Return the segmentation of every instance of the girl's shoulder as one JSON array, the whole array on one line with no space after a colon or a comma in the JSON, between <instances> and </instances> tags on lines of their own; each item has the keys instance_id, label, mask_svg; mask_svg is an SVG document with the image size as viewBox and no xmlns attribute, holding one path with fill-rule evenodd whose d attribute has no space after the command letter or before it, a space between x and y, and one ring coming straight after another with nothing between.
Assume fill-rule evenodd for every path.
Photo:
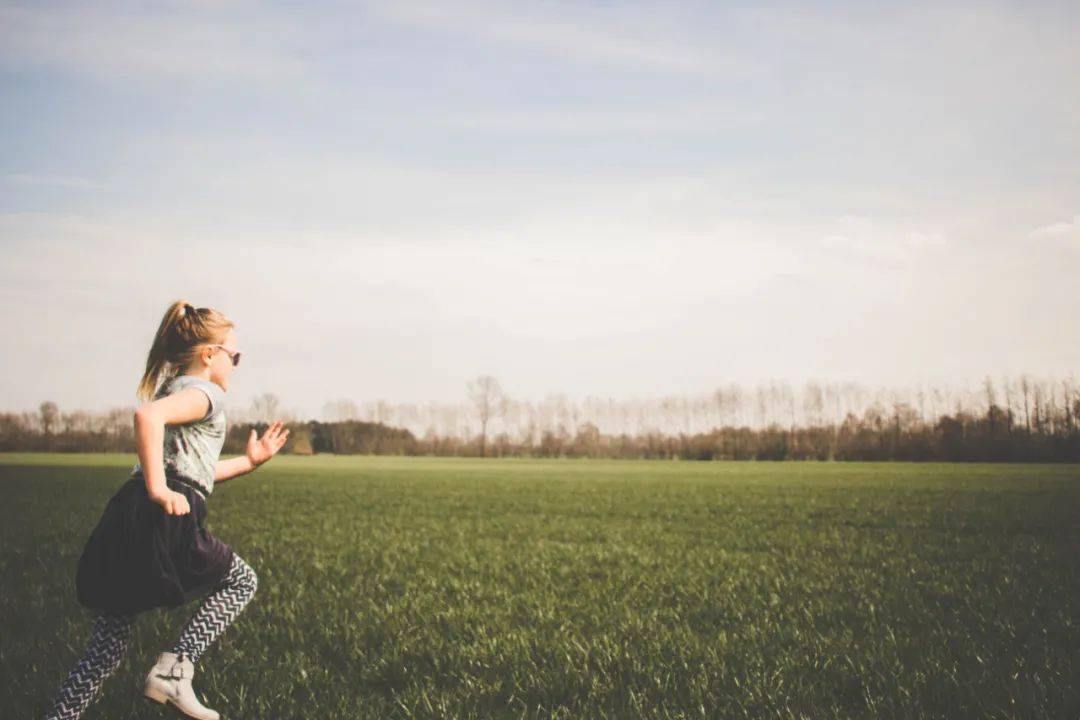
<instances>
[{"instance_id":1,"label":"girl's shoulder","mask_svg":"<svg viewBox=\"0 0 1080 720\"><path fill-rule=\"evenodd\" d=\"M189 387L194 387L204 392L209 400L209 407L206 415L203 420L208 419L224 409L225 391L217 384L199 377L188 375L179 375L171 378L162 385L156 396L160 398L180 391Z\"/></svg>"}]
</instances>

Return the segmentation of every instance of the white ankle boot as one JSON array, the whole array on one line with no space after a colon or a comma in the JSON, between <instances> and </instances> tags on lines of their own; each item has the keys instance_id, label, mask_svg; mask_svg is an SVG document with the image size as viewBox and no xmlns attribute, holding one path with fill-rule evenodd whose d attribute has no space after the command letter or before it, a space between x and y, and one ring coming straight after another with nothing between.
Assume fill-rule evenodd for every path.
<instances>
[{"instance_id":1,"label":"white ankle boot","mask_svg":"<svg viewBox=\"0 0 1080 720\"><path fill-rule=\"evenodd\" d=\"M185 657L181 659L176 653L165 652L160 654L155 665L147 675L144 690L145 697L159 703L172 703L182 714L197 720L219 720L219 713L203 706L196 696L192 687L192 679L194 671L193 663Z\"/></svg>"}]
</instances>

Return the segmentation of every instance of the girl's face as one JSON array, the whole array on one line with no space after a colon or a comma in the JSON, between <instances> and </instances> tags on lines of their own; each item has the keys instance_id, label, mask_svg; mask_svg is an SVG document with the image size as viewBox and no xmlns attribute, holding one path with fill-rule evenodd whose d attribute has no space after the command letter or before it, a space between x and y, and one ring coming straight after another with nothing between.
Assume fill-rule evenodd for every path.
<instances>
[{"instance_id":1,"label":"girl's face","mask_svg":"<svg viewBox=\"0 0 1080 720\"><path fill-rule=\"evenodd\" d=\"M216 383L225 390L228 390L229 381L234 369L232 356L239 352L236 335L233 329L230 329L220 345L224 347L210 347L209 372L211 381Z\"/></svg>"}]
</instances>

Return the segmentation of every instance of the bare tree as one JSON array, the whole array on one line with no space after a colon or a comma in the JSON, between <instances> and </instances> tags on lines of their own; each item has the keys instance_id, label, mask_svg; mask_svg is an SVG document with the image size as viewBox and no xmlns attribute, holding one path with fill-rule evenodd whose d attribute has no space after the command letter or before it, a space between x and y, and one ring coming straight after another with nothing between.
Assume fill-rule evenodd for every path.
<instances>
[{"instance_id":1,"label":"bare tree","mask_svg":"<svg viewBox=\"0 0 1080 720\"><path fill-rule=\"evenodd\" d=\"M40 406L41 421L44 434L46 440L50 437L55 427L59 417L59 409L56 403L52 401L44 401Z\"/></svg>"},{"instance_id":2,"label":"bare tree","mask_svg":"<svg viewBox=\"0 0 1080 720\"><path fill-rule=\"evenodd\" d=\"M984 380L983 384L987 402L987 415L991 437L995 432L995 418L997 414L995 408L997 401L996 391L991 377L987 375Z\"/></svg>"},{"instance_id":3,"label":"bare tree","mask_svg":"<svg viewBox=\"0 0 1080 720\"><path fill-rule=\"evenodd\" d=\"M1005 402L1006 415L1008 423L1007 427L1010 434L1013 432L1013 426L1015 415L1014 411L1015 391L1012 383L1008 377L1003 379L1003 387Z\"/></svg>"},{"instance_id":4,"label":"bare tree","mask_svg":"<svg viewBox=\"0 0 1080 720\"><path fill-rule=\"evenodd\" d=\"M1045 418L1045 403L1042 383L1037 381L1032 385L1033 397L1034 425L1036 433L1040 434L1044 432Z\"/></svg>"},{"instance_id":5,"label":"bare tree","mask_svg":"<svg viewBox=\"0 0 1080 720\"><path fill-rule=\"evenodd\" d=\"M1031 427L1029 403L1029 398L1031 390L1029 379L1027 375L1023 375L1020 380L1020 386L1023 402L1025 417L1025 424L1027 432L1031 433Z\"/></svg>"},{"instance_id":6,"label":"bare tree","mask_svg":"<svg viewBox=\"0 0 1080 720\"><path fill-rule=\"evenodd\" d=\"M111 408L108 413L106 424L107 432L118 437L132 427L132 420L133 408Z\"/></svg>"},{"instance_id":7,"label":"bare tree","mask_svg":"<svg viewBox=\"0 0 1080 720\"><path fill-rule=\"evenodd\" d=\"M741 426L745 424L744 419L744 391L740 385L732 383L728 385L727 396L727 403L729 410L730 424L737 426Z\"/></svg>"},{"instance_id":8,"label":"bare tree","mask_svg":"<svg viewBox=\"0 0 1080 720\"><path fill-rule=\"evenodd\" d=\"M323 415L329 421L343 421L354 420L358 418L360 413L359 409L354 401L345 398L333 401L328 401L323 408Z\"/></svg>"},{"instance_id":9,"label":"bare tree","mask_svg":"<svg viewBox=\"0 0 1080 720\"><path fill-rule=\"evenodd\" d=\"M502 414L502 419L505 433L510 437L521 438L520 428L521 422L522 404L509 398L505 398L504 403L504 410Z\"/></svg>"},{"instance_id":10,"label":"bare tree","mask_svg":"<svg viewBox=\"0 0 1080 720\"><path fill-rule=\"evenodd\" d=\"M93 416L88 412L84 410L77 410L64 417L69 431L80 432L87 432L91 431L93 423Z\"/></svg>"},{"instance_id":11,"label":"bare tree","mask_svg":"<svg viewBox=\"0 0 1080 720\"><path fill-rule=\"evenodd\" d=\"M375 418L375 422L388 425L394 423L395 408L385 399L380 399L375 402L375 408L374 412Z\"/></svg>"},{"instance_id":12,"label":"bare tree","mask_svg":"<svg viewBox=\"0 0 1080 720\"><path fill-rule=\"evenodd\" d=\"M755 398L754 408L757 412L757 427L764 427L768 424L769 412L769 401L768 392L765 387L765 385L758 382L757 386L754 390L754 400Z\"/></svg>"},{"instance_id":13,"label":"bare tree","mask_svg":"<svg viewBox=\"0 0 1080 720\"><path fill-rule=\"evenodd\" d=\"M803 402L803 409L805 422L813 427L821 425L824 408L824 396L820 384L814 380L808 380L804 391Z\"/></svg>"},{"instance_id":14,"label":"bare tree","mask_svg":"<svg viewBox=\"0 0 1080 720\"><path fill-rule=\"evenodd\" d=\"M1071 435L1074 423L1074 417L1071 406L1074 393L1072 382L1072 378L1062 381L1063 389L1065 421L1065 433Z\"/></svg>"},{"instance_id":15,"label":"bare tree","mask_svg":"<svg viewBox=\"0 0 1080 720\"><path fill-rule=\"evenodd\" d=\"M991 377L988 375L984 378L983 387L987 400L987 409L997 404L997 395L993 381Z\"/></svg>"},{"instance_id":16,"label":"bare tree","mask_svg":"<svg viewBox=\"0 0 1080 720\"><path fill-rule=\"evenodd\" d=\"M481 427L481 457L485 457L487 428L490 420L504 412L506 408L506 396L497 379L489 375L481 375L474 381L468 383L467 390L469 397L475 408Z\"/></svg>"},{"instance_id":17,"label":"bare tree","mask_svg":"<svg viewBox=\"0 0 1080 720\"><path fill-rule=\"evenodd\" d=\"M274 393L264 393L252 400L251 411L252 418L257 422L271 423L278 418L280 407L280 400Z\"/></svg>"}]
</instances>

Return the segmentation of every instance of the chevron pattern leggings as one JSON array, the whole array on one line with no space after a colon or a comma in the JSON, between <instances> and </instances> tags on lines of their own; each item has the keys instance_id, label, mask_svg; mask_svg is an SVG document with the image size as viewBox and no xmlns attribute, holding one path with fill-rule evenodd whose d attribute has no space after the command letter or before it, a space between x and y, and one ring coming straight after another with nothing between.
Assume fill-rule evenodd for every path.
<instances>
[{"instance_id":1,"label":"chevron pattern leggings","mask_svg":"<svg viewBox=\"0 0 1080 720\"><path fill-rule=\"evenodd\" d=\"M130 644L135 615L102 612L95 615L90 643L83 657L71 671L60 690L46 720L72 720L79 717L97 694L104 680L117 669ZM223 580L213 592L206 596L199 608L186 624L171 652L184 655L195 663L209 646L228 626L250 601L257 588L257 576L250 566L236 553Z\"/></svg>"}]
</instances>

